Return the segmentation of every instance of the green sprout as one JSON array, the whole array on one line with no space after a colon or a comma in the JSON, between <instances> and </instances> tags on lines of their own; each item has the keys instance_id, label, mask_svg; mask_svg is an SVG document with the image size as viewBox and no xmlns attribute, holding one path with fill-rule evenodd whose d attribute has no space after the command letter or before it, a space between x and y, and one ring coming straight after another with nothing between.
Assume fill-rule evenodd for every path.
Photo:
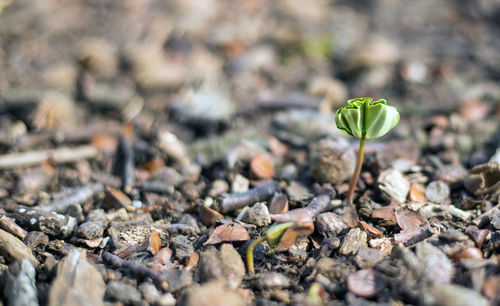
<instances>
[{"instance_id":1,"label":"green sprout","mask_svg":"<svg viewBox=\"0 0 500 306\"><path fill-rule=\"evenodd\" d=\"M306 211L303 215L301 210L299 215L293 216L296 220L291 222L277 223L267 230L265 235L257 239L250 244L247 250L246 255L247 271L254 274L254 262L253 253L256 246L262 242L267 241L270 246L274 247L274 251L281 251L289 249L294 244L299 236L306 236L310 234L314 231L314 225L311 217Z\"/></svg>"},{"instance_id":2,"label":"green sprout","mask_svg":"<svg viewBox=\"0 0 500 306\"><path fill-rule=\"evenodd\" d=\"M364 145L366 139L372 139L382 137L398 124L400 116L396 108L392 106L387 105L387 101L383 99L373 102L370 97L352 99L347 101L348 105L337 110L336 115L336 124L338 128L346 133L346 134L361 139L357 156L357 161L354 173L350 182L346 202L351 208L353 204L354 188L359 177L364 157Z\"/></svg>"}]
</instances>

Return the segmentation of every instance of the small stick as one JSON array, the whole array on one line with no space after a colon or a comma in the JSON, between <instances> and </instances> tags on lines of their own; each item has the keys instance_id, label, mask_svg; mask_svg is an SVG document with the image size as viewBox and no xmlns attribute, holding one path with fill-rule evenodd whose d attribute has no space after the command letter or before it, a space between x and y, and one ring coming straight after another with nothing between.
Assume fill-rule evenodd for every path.
<instances>
[{"instance_id":1,"label":"small stick","mask_svg":"<svg viewBox=\"0 0 500 306\"><path fill-rule=\"evenodd\" d=\"M331 200L335 195L335 191L331 188L328 188L325 190L320 194L314 198L311 202L305 209L313 218L317 217L320 213L326 209L328 205Z\"/></svg>"},{"instance_id":2,"label":"small stick","mask_svg":"<svg viewBox=\"0 0 500 306\"><path fill-rule=\"evenodd\" d=\"M72 148L64 147L54 149L35 151L31 151L20 153L13 153L2 155L0 157L0 169L10 169L28 167L43 164L49 157L56 163L63 163L72 162L85 159L90 159L96 157L98 153L98 150L92 146L86 145Z\"/></svg>"},{"instance_id":3,"label":"small stick","mask_svg":"<svg viewBox=\"0 0 500 306\"><path fill-rule=\"evenodd\" d=\"M174 191L174 187L169 184L166 183L161 181L147 181L142 184L141 189L142 191L147 192L151 192L161 194L173 194L175 190Z\"/></svg>"},{"instance_id":4,"label":"small stick","mask_svg":"<svg viewBox=\"0 0 500 306\"><path fill-rule=\"evenodd\" d=\"M113 172L121 177L121 182L122 188L127 194L131 191L134 179L134 175L135 161L133 145L132 140L133 129L131 125L126 125L123 130L123 135L119 143L116 153L116 158L114 170Z\"/></svg>"},{"instance_id":5,"label":"small stick","mask_svg":"<svg viewBox=\"0 0 500 306\"><path fill-rule=\"evenodd\" d=\"M4 215L3 215L1 216L0 217L0 228L1 228L12 234L23 241L26 236L28 232L18 225L17 225L13 219L8 217Z\"/></svg>"},{"instance_id":6,"label":"small stick","mask_svg":"<svg viewBox=\"0 0 500 306\"><path fill-rule=\"evenodd\" d=\"M260 201L266 200L273 196L278 187L278 182L273 181L256 187L249 190L245 192L229 194L225 194L221 196L222 199L218 205L220 212L225 213L235 210Z\"/></svg>"},{"instance_id":7,"label":"small stick","mask_svg":"<svg viewBox=\"0 0 500 306\"><path fill-rule=\"evenodd\" d=\"M125 260L109 252L105 251L102 255L102 258L104 262L115 268L121 269L125 270L135 276L140 277L144 277L151 278L155 284L164 290L168 289L168 282L164 276L160 273L145 266L138 261L134 260Z\"/></svg>"},{"instance_id":8,"label":"small stick","mask_svg":"<svg viewBox=\"0 0 500 306\"><path fill-rule=\"evenodd\" d=\"M69 206L79 203L82 203L94 197L96 194L104 191L104 186L98 182L94 184L89 184L81 187L75 188L70 191L69 195L59 199L54 200L50 202L36 206L35 209L43 211L54 211L60 213L64 213Z\"/></svg>"}]
</instances>

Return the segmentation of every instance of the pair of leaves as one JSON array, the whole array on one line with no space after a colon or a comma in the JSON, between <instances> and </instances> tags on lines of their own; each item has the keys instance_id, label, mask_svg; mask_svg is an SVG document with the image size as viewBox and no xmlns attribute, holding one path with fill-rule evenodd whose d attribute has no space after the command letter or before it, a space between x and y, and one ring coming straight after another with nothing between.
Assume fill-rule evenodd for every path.
<instances>
[{"instance_id":1,"label":"pair of leaves","mask_svg":"<svg viewBox=\"0 0 500 306\"><path fill-rule=\"evenodd\" d=\"M358 138L372 139L382 137L398 124L400 117L396 108L392 106L387 105L387 101L383 99L376 101L372 101L372 98L368 97L356 98L347 101L348 105L337 110L336 117L336 121L337 127L343 131L348 135Z\"/></svg>"}]
</instances>

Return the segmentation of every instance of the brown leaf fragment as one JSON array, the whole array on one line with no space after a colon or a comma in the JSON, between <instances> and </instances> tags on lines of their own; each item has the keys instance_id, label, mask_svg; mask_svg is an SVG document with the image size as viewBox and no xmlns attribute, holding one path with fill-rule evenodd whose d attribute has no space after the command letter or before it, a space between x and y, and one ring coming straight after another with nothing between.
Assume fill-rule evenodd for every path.
<instances>
[{"instance_id":1,"label":"brown leaf fragment","mask_svg":"<svg viewBox=\"0 0 500 306\"><path fill-rule=\"evenodd\" d=\"M425 187L417 183L413 183L410 187L409 198L410 202L425 202L426 200L425 191Z\"/></svg>"},{"instance_id":2,"label":"brown leaf fragment","mask_svg":"<svg viewBox=\"0 0 500 306\"><path fill-rule=\"evenodd\" d=\"M363 221L359 221L359 226L362 230L367 232L370 236L375 237L381 236L382 234L382 232L376 228L374 226Z\"/></svg>"},{"instance_id":3,"label":"brown leaf fragment","mask_svg":"<svg viewBox=\"0 0 500 306\"><path fill-rule=\"evenodd\" d=\"M130 210L134 210L131 199L125 194L119 190L109 186L107 186L105 190L104 207L108 209L118 209L123 207L130 211Z\"/></svg>"},{"instance_id":4,"label":"brown leaf fragment","mask_svg":"<svg viewBox=\"0 0 500 306\"><path fill-rule=\"evenodd\" d=\"M483 257L481 250L477 248L473 247L469 247L457 253L452 256L453 261L456 262L460 261L462 259L482 259Z\"/></svg>"},{"instance_id":5,"label":"brown leaf fragment","mask_svg":"<svg viewBox=\"0 0 500 306\"><path fill-rule=\"evenodd\" d=\"M218 244L224 242L246 241L250 239L248 232L245 227L240 224L235 222L227 223L216 227L215 229L210 235L208 239L205 243L205 245L214 244Z\"/></svg>"},{"instance_id":6,"label":"brown leaf fragment","mask_svg":"<svg viewBox=\"0 0 500 306\"><path fill-rule=\"evenodd\" d=\"M198 253L194 252L193 252L189 258L187 263L185 267L186 270L190 270L192 269L198 264L199 260L200 257Z\"/></svg>"},{"instance_id":7,"label":"brown leaf fragment","mask_svg":"<svg viewBox=\"0 0 500 306\"><path fill-rule=\"evenodd\" d=\"M279 243L276 247L275 249L277 252L280 251L287 250L292 246L294 245L296 241L300 234L300 232L290 227L284 233L281 238Z\"/></svg>"},{"instance_id":8,"label":"brown leaf fragment","mask_svg":"<svg viewBox=\"0 0 500 306\"><path fill-rule=\"evenodd\" d=\"M467 227L465 232L466 232L476 244L478 248L481 248L484 241L488 235L490 230L486 229L479 229L475 226L470 226L468 227Z\"/></svg>"},{"instance_id":9,"label":"brown leaf fragment","mask_svg":"<svg viewBox=\"0 0 500 306\"><path fill-rule=\"evenodd\" d=\"M377 282L375 272L371 269L362 269L350 274L347 278L347 287L349 291L357 296L362 297L368 298L373 296L381 289L380 282Z\"/></svg>"},{"instance_id":10,"label":"brown leaf fragment","mask_svg":"<svg viewBox=\"0 0 500 306\"><path fill-rule=\"evenodd\" d=\"M400 209L396 211L395 212L395 216L397 223L402 230L405 230L413 228L417 228L417 227L429 225L429 224L426 218L418 213L405 209Z\"/></svg>"},{"instance_id":11,"label":"brown leaf fragment","mask_svg":"<svg viewBox=\"0 0 500 306\"><path fill-rule=\"evenodd\" d=\"M396 224L396 220L394 210L394 208L391 204L390 206L382 207L377 209L373 209L371 217L375 219L381 219L381 224L385 226L391 226Z\"/></svg>"},{"instance_id":12,"label":"brown leaf fragment","mask_svg":"<svg viewBox=\"0 0 500 306\"><path fill-rule=\"evenodd\" d=\"M272 161L269 156L265 155L255 155L250 162L250 170L252 177L256 178L257 179L261 179L272 178L275 174L274 166Z\"/></svg>"},{"instance_id":13,"label":"brown leaf fragment","mask_svg":"<svg viewBox=\"0 0 500 306\"><path fill-rule=\"evenodd\" d=\"M212 209L201 203L199 207L199 215L201 220L204 225L208 226L212 226L216 224L217 220L224 219L224 216L218 212Z\"/></svg>"},{"instance_id":14,"label":"brown leaf fragment","mask_svg":"<svg viewBox=\"0 0 500 306\"><path fill-rule=\"evenodd\" d=\"M159 232L154 229L153 229L148 239L148 245L147 250L153 255L157 254L159 252L161 245L161 241L160 237L158 233Z\"/></svg>"},{"instance_id":15,"label":"brown leaf fragment","mask_svg":"<svg viewBox=\"0 0 500 306\"><path fill-rule=\"evenodd\" d=\"M359 217L356 211L356 208L352 205L348 205L344 208L343 221L347 224L352 228L354 228L358 226L359 222Z\"/></svg>"},{"instance_id":16,"label":"brown leaf fragment","mask_svg":"<svg viewBox=\"0 0 500 306\"><path fill-rule=\"evenodd\" d=\"M288 199L286 195L282 193L279 193L274 195L269 206L269 212L272 214L283 214L287 212L288 212Z\"/></svg>"}]
</instances>

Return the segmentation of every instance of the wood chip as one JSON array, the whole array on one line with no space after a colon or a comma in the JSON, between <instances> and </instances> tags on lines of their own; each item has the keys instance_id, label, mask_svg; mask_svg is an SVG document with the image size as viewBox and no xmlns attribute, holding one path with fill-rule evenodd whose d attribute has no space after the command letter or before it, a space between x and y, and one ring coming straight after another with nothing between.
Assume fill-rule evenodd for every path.
<instances>
[{"instance_id":1,"label":"wood chip","mask_svg":"<svg viewBox=\"0 0 500 306\"><path fill-rule=\"evenodd\" d=\"M412 202L425 202L426 200L425 191L425 187L417 183L414 183L410 185L409 200Z\"/></svg>"},{"instance_id":2,"label":"wood chip","mask_svg":"<svg viewBox=\"0 0 500 306\"><path fill-rule=\"evenodd\" d=\"M288 199L286 195L282 193L279 193L274 195L270 203L269 208L269 212L272 214L283 214L287 212L288 212Z\"/></svg>"}]
</instances>

